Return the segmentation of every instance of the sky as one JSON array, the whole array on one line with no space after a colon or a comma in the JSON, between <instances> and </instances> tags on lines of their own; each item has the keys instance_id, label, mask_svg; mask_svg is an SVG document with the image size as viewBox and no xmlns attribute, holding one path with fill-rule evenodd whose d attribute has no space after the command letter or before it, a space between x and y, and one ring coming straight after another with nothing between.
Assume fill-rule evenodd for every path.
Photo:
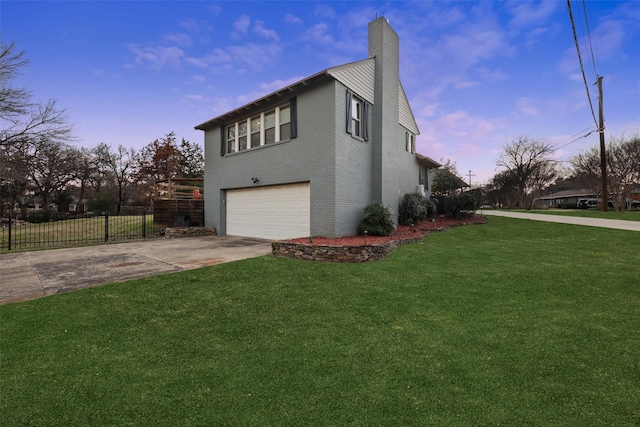
<instances>
[{"instance_id":1,"label":"sky","mask_svg":"<svg viewBox=\"0 0 640 427\"><path fill-rule=\"evenodd\" d=\"M417 151L435 160L455 162L459 174L474 186L485 183L497 172L496 163L506 144L521 136L546 141L557 149L553 157L564 165L574 155L600 143L597 130L598 106L597 76L603 76L603 98L606 140L640 134L640 1L571 1L584 72L583 79L566 1L250 1L60 1L0 0L0 35L3 45L13 41L31 62L11 85L26 86L39 103L54 98L74 125L75 146L93 147L103 142L138 149L173 131L178 138L204 145L204 134L194 126L327 68L367 58L367 23L383 15L400 37L400 77L421 133L417 138ZM594 110L589 107L585 77Z\"/></svg>"}]
</instances>

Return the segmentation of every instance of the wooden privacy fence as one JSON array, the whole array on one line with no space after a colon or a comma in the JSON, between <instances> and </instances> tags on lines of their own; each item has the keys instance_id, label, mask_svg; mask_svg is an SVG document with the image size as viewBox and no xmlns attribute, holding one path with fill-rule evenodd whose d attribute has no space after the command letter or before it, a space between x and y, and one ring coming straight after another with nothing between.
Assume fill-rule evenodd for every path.
<instances>
[{"instance_id":1,"label":"wooden privacy fence","mask_svg":"<svg viewBox=\"0 0 640 427\"><path fill-rule=\"evenodd\" d=\"M169 179L159 180L155 182L155 192L154 200L199 200L203 199L203 178L177 178L175 179Z\"/></svg>"},{"instance_id":2,"label":"wooden privacy fence","mask_svg":"<svg viewBox=\"0 0 640 427\"><path fill-rule=\"evenodd\" d=\"M156 181L155 185L154 206L154 225L161 227L204 227L204 211L203 178L177 178Z\"/></svg>"}]
</instances>

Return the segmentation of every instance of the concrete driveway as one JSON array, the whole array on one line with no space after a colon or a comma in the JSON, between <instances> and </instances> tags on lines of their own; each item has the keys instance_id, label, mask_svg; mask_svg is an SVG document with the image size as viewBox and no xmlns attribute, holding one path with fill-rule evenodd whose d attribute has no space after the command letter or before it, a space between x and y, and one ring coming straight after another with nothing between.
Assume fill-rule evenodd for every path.
<instances>
[{"instance_id":1,"label":"concrete driveway","mask_svg":"<svg viewBox=\"0 0 640 427\"><path fill-rule=\"evenodd\" d=\"M0 254L0 305L104 284L192 269L237 260L261 256L271 253L271 242L267 240L230 236L208 236L204 237L163 239L105 245L4 254Z\"/></svg>"}]
</instances>

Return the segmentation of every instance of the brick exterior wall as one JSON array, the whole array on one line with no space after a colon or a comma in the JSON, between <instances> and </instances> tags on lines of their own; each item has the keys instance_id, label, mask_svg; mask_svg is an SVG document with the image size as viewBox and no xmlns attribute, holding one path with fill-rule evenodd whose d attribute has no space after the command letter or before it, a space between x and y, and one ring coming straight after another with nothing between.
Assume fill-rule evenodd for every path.
<instances>
[{"instance_id":1,"label":"brick exterior wall","mask_svg":"<svg viewBox=\"0 0 640 427\"><path fill-rule=\"evenodd\" d=\"M226 190L257 186L250 181L253 176L259 178L259 186L309 182L311 202L310 235L334 237L355 234L363 216L363 208L373 201L381 201L393 210L396 221L399 202L405 193L415 191L419 182L419 165L414 155L405 149L405 130L399 123L399 38L383 17L370 23L370 55L375 57L375 101L371 107L369 141L358 140L346 132L346 87L335 79L326 78L290 95L297 97L297 138L291 140L237 153L220 156L220 126L205 130L205 174L204 191L206 227L215 227L219 234L226 234ZM261 103L259 112L287 101L282 97L271 104ZM259 111L247 111L247 118Z\"/></svg>"}]
</instances>

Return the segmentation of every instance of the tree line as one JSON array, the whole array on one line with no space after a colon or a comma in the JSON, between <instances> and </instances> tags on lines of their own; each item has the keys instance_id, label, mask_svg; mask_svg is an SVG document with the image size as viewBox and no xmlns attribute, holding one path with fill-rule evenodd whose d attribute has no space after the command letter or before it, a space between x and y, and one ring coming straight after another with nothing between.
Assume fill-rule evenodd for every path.
<instances>
[{"instance_id":1,"label":"tree line","mask_svg":"<svg viewBox=\"0 0 640 427\"><path fill-rule=\"evenodd\" d=\"M64 209L75 199L81 203L86 200L90 210L119 213L126 204L149 206L152 200L155 180L175 178L202 178L204 173L204 155L201 147L184 139L178 144L176 134L171 132L138 150L121 145L115 146L103 143L91 148L78 148L74 146L73 125L69 123L65 110L58 108L55 99L44 103L33 102L31 94L25 87L13 87L10 83L28 63L23 51L18 51L14 43L0 46L0 124L0 206L2 217L6 210L18 206L23 217L27 216L28 207L38 200L46 211L54 203L60 211Z\"/></svg>"},{"instance_id":2,"label":"tree line","mask_svg":"<svg viewBox=\"0 0 640 427\"><path fill-rule=\"evenodd\" d=\"M574 156L565 164L553 159L556 149L553 145L545 141L526 137L519 137L505 145L501 154L496 163L498 171L484 188L474 190L480 203L510 208L517 207L527 209L531 209L540 197L563 190L584 188L599 196L601 192L601 159L599 146L594 146ZM610 137L605 149L608 193L614 208L619 211L624 210L631 198L631 190L640 187L640 136L634 135L630 137ZM447 161L442 169L435 173L432 189L435 193L444 194L461 190L466 185L457 172L455 164Z\"/></svg>"}]
</instances>

